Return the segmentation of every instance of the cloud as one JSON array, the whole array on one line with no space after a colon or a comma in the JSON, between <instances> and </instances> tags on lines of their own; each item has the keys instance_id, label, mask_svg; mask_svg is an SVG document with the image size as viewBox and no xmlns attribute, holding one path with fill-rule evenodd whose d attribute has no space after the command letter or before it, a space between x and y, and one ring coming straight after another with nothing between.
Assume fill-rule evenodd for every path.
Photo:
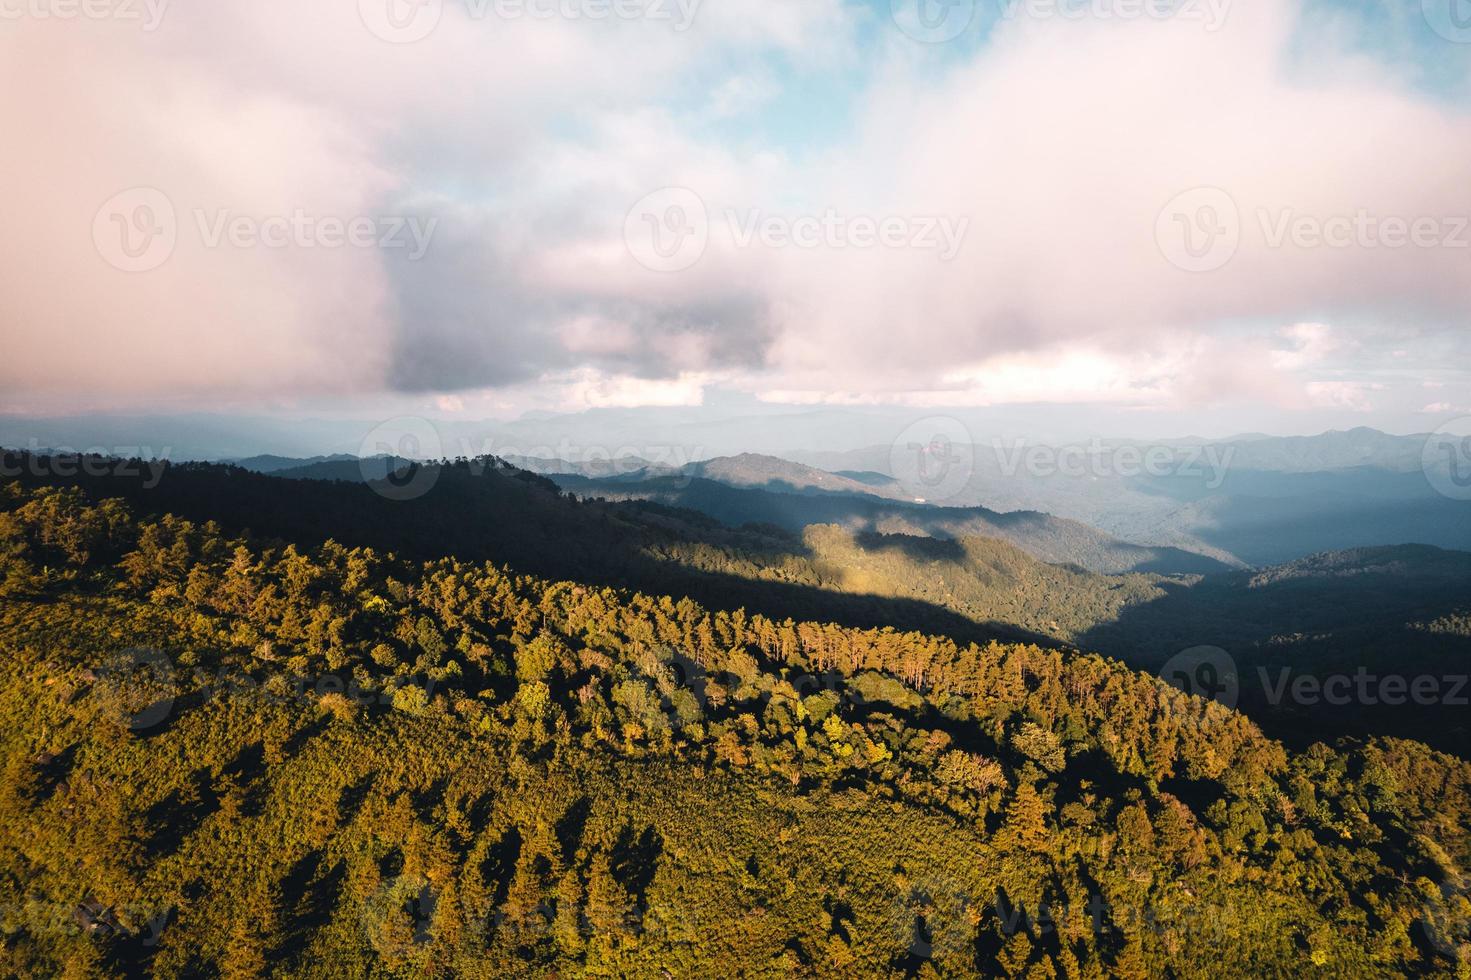
<instances>
[{"instance_id":1,"label":"cloud","mask_svg":"<svg viewBox=\"0 0 1471 980\"><path fill-rule=\"evenodd\" d=\"M917 44L858 4L737 0L700 5L689 32L658 23L478 22L453 3L435 33L417 44L387 45L362 27L354 4L175 6L152 35L105 23L17 21L0 40L0 117L8 120L13 234L0 238L0 309L9 349L0 380L19 399L255 399L559 389L559 399L586 404L695 404L711 379L775 400L936 404L1093 402L1161 408L1246 401L1363 412L1386 387L1338 372L1370 368L1369 339L1387 323L1417 322L1422 334L1394 342L1414 360L1471 312L1466 248L1388 245L1383 220L1452 219L1464 210L1464 161L1471 158L1471 115L1433 100L1329 31L1305 41L1300 4L1287 0L1234 5L1218 32L1188 21L1003 19L974 50ZM211 245L196 217L293 215L437 220L422 259L399 249ZM114 269L92 241L97 208L121 190L159 188L178 212L178 242L167 262L145 273ZM627 246L624 221L637 200L666 186L695 192L709 239L695 264L675 272L648 268ZM1202 186L1221 190L1240 243L1221 267L1192 273L1171 262L1169 203ZM741 238L747 216L754 227L836 221L841 241L809 247ZM1345 247L1303 245L1299 233L1366 214L1380 236ZM842 120L810 143L784 135L795 102L836 85L843 93L800 109ZM953 259L916 241L941 218L965 229ZM855 226L905 221L900 245L853 245Z\"/></svg>"},{"instance_id":2,"label":"cloud","mask_svg":"<svg viewBox=\"0 0 1471 980\"><path fill-rule=\"evenodd\" d=\"M1348 78L1334 68L1356 60L1326 57L1311 71L1289 69L1295 4L1238 5L1225 29L1212 35L1189 23L1135 24L1049 22L1005 24L977 59L936 80L901 63L887 72L885 97L871 103L861 147L846 152L892 182L880 189L839 185L826 192L850 208L967 215L973 222L961 256L952 264L927 263L926 256L828 255L824 264L792 258L782 294L793 314L777 350L783 362L821 380L838 368L897 380L932 375L938 364L1083 343L1119 351L1168 349L1180 335L1215 335L1224 322L1318 312L1433 311L1449 320L1471 308L1463 249L1272 248L1259 219L1286 214L1320 220L1365 209L1380 216L1451 216L1464 211L1459 162L1471 152L1471 118L1430 105L1379 71ZM1170 264L1156 237L1156 219L1174 197L1202 185L1226 189L1240 216L1241 246L1220 270L1193 274ZM1278 370L1295 370L1320 351L1304 336L1302 353L1279 360ZM1424 153L1401 154L1406 136Z\"/></svg>"},{"instance_id":3,"label":"cloud","mask_svg":"<svg viewBox=\"0 0 1471 980\"><path fill-rule=\"evenodd\" d=\"M1367 412L1373 409L1370 393L1385 390L1385 386L1377 383L1347 382L1312 382L1306 385L1306 391L1311 404L1321 407L1341 408L1354 412Z\"/></svg>"},{"instance_id":4,"label":"cloud","mask_svg":"<svg viewBox=\"0 0 1471 980\"><path fill-rule=\"evenodd\" d=\"M707 111L710 117L717 119L725 119L746 114L768 102L780 92L779 87L773 79L764 75L736 75L719 84L712 93Z\"/></svg>"},{"instance_id":5,"label":"cloud","mask_svg":"<svg viewBox=\"0 0 1471 980\"><path fill-rule=\"evenodd\" d=\"M757 18L746 0L723 3L682 34L661 23L592 24L558 20L472 21L453 3L436 33L416 45L387 45L363 27L354 4L312 5L267 1L211 7L174 5L156 33L116 22L9 19L0 42L0 117L6 120L11 233L0 239L0 316L8 333L0 383L33 399L68 391L75 406L141 399L204 402L234 395L262 399L381 390L443 390L512 383L576 365L579 352L558 347L556 328L591 302L576 291L551 292L534 281L539 255L562 237L586 231L588 201L558 199L579 189L539 182L538 169L549 159L599 151L569 136L666 98L668 80L699 73L706 60L731 46L763 52L814 47L841 56L836 3L818 0ZM328 248L291 238L283 248L214 238L221 222L287 220L299 213L311 218L391 220L412 214L440 221L422 261L381 247ZM156 188L168 202L177 243L165 262L144 272L115 269L92 239L99 207L124 191L121 219L133 218L137 188ZM721 328L719 303L691 303L661 309L623 305L650 347ZM664 358L627 355L630 371L678 371ZM724 342L712 335L705 348L718 357Z\"/></svg>"},{"instance_id":6,"label":"cloud","mask_svg":"<svg viewBox=\"0 0 1471 980\"><path fill-rule=\"evenodd\" d=\"M1329 325L1320 323L1299 323L1285 328L1280 332L1282 337L1294 345L1289 349L1273 350L1270 363L1278 371L1295 370L1318 363L1327 355L1341 346Z\"/></svg>"}]
</instances>

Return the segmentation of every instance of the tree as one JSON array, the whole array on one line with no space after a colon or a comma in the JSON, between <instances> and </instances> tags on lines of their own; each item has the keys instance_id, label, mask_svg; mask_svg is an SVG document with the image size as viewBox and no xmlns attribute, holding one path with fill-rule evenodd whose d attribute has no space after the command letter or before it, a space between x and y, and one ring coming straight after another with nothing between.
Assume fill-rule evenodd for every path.
<instances>
[{"instance_id":1,"label":"tree","mask_svg":"<svg viewBox=\"0 0 1471 980\"><path fill-rule=\"evenodd\" d=\"M1006 938L996 958L998 968L1005 977L1019 978L1024 975L1033 953L1033 947L1030 939L1024 930L1018 929Z\"/></svg>"},{"instance_id":2,"label":"tree","mask_svg":"<svg viewBox=\"0 0 1471 980\"><path fill-rule=\"evenodd\" d=\"M594 934L613 936L625 934L631 923L634 904L628 893L615 878L612 871L610 857L606 851L599 850L592 858L588 872L586 915L588 923Z\"/></svg>"},{"instance_id":3,"label":"tree","mask_svg":"<svg viewBox=\"0 0 1471 980\"><path fill-rule=\"evenodd\" d=\"M1012 800L1007 808L1002 831L1003 840L1029 851L1042 853L1051 849L1047 822L1048 805L1031 782L1023 780L1018 785Z\"/></svg>"},{"instance_id":4,"label":"tree","mask_svg":"<svg viewBox=\"0 0 1471 980\"><path fill-rule=\"evenodd\" d=\"M553 935L560 949L569 956L579 956L585 947L584 928L583 887L575 869L568 869L559 880L556 891L556 912L553 924Z\"/></svg>"}]
</instances>

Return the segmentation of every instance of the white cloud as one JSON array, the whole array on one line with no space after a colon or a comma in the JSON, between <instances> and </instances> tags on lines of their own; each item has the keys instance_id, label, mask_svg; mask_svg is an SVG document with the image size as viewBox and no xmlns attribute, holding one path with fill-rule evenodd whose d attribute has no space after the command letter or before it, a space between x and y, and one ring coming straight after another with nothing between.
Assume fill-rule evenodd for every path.
<instances>
[{"instance_id":1,"label":"white cloud","mask_svg":"<svg viewBox=\"0 0 1471 980\"><path fill-rule=\"evenodd\" d=\"M568 408L596 408L650 406L692 406L702 404L705 388L711 379L701 374L682 375L672 380L649 380L625 376L610 376L599 372L583 371L563 380L570 395Z\"/></svg>"},{"instance_id":2,"label":"white cloud","mask_svg":"<svg viewBox=\"0 0 1471 980\"><path fill-rule=\"evenodd\" d=\"M1320 40L1294 61L1295 0L1236 5L1218 33L1188 22L1002 21L986 46L942 69L896 30L861 55L867 83L852 105L853 132L816 151L729 133L731 121L764 109L806 70L854 70L856 29L872 12L832 0L730 0L702 5L687 35L649 24L473 23L453 14L421 44L388 46L361 29L353 4L259 3L174 9L157 35L123 35L108 24L17 22L0 39L0 117L7 121L13 235L0 239L0 309L9 349L0 380L17 397L148 397L162 390L200 400L405 390L520 392L540 385L572 405L696 404L710 378L790 401L974 404L1085 402L1172 407L1240 402L1364 412L1385 387L1339 374L1369 357L1340 324L1385 319L1448 324L1471 313L1464 249L1271 247L1270 226L1284 214L1320 220L1360 212L1407 218L1463 213L1471 114L1431 103L1389 71ZM120 188L156 185L185 213L197 207L260 215L299 208L342 216L423 210L443 219L426 258L414 266L374 251L208 249L190 230L163 269L128 276L102 263L89 237L95 208ZM627 209L645 193L673 184L696 189L715 225L724 213L968 219L969 227L953 262L921 249L743 247L718 233L693 269L670 275L641 268L621 240ZM1241 214L1241 248L1221 270L1193 275L1170 264L1155 236L1162 206L1198 185L1226 189Z\"/></svg>"},{"instance_id":3,"label":"white cloud","mask_svg":"<svg viewBox=\"0 0 1471 980\"><path fill-rule=\"evenodd\" d=\"M1338 349L1342 345L1334 336L1331 326L1320 323L1300 323L1284 328L1280 332L1282 337L1294 346L1290 349L1272 350L1271 363L1276 370L1283 371L1295 370L1320 362L1328 354Z\"/></svg>"},{"instance_id":4,"label":"white cloud","mask_svg":"<svg viewBox=\"0 0 1471 980\"><path fill-rule=\"evenodd\" d=\"M1374 406L1369 393L1385 390L1386 386L1379 383L1349 382L1334 381L1336 382L1311 382L1306 385L1306 391L1311 404L1319 407L1339 408L1354 412L1370 412Z\"/></svg>"},{"instance_id":5,"label":"white cloud","mask_svg":"<svg viewBox=\"0 0 1471 980\"><path fill-rule=\"evenodd\" d=\"M725 119L746 114L766 103L779 92L779 85L767 75L738 75L728 79L714 89L707 112L714 119Z\"/></svg>"}]
</instances>

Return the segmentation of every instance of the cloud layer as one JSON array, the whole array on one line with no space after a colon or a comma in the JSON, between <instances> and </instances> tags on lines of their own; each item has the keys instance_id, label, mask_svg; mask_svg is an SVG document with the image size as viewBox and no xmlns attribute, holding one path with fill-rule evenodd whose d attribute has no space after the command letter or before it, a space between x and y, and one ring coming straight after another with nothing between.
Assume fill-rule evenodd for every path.
<instances>
[{"instance_id":1,"label":"cloud layer","mask_svg":"<svg viewBox=\"0 0 1471 980\"><path fill-rule=\"evenodd\" d=\"M1216 31L1195 20L1003 15L978 43L918 44L877 7L834 0L736 0L643 8L643 16L590 20L591 3L562 5L582 17L506 15L506 5L446 3L435 29L415 44L386 41L374 1L312 5L265 0L247 5L164 7L156 31L130 21L19 17L0 36L0 116L10 137L4 167L14 198L0 249L0 316L8 350L0 374L14 407L242 403L419 392L445 412L485 404L677 404L718 383L781 401L952 404L1096 401L1170 409L1245 400L1358 414L1390 404L1448 407L1471 398L1464 375L1436 376L1450 389L1426 404L1425 373L1461 354L1471 301L1470 114L1444 91L1427 91L1404 59L1371 58L1293 0L1231 5ZM394 242L394 228L433 228L422 257ZM139 250L163 220L171 233L165 260ZM1440 41L1435 58L1465 66L1471 46ZM634 207L665 187L683 190L643 215ZM359 243L337 243L355 221Z\"/></svg>"}]
</instances>

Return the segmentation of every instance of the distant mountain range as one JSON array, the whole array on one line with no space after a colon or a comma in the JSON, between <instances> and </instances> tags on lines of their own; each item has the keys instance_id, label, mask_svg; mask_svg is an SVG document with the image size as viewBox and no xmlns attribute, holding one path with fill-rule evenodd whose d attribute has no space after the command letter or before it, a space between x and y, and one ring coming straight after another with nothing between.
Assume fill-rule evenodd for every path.
<instances>
[{"instance_id":1,"label":"distant mountain range","mask_svg":"<svg viewBox=\"0 0 1471 980\"><path fill-rule=\"evenodd\" d=\"M325 461L263 474L218 464L172 464L155 483L150 474L106 474L17 466L20 484L80 484L91 494L121 497L140 515L169 513L312 547L331 540L422 560L490 561L529 573L693 599L711 607L861 626L943 633L964 641L1019 640L1102 652L1155 672L1181 651L1209 644L1226 652L1240 707L1275 735L1305 741L1347 733L1404 734L1462 753L1471 748L1471 732L1450 702L1406 712L1391 704L1340 706L1302 703L1272 695L1283 670L1321 677L1366 666L1381 674L1446 677L1463 673L1471 634L1471 554L1414 545L1355 549L1309 557L1268 569L1224 570L1205 575L1095 574L1073 564L1046 563L991 533L918 535L894 529L902 519L943 521L946 510L812 488L800 493L733 487L692 476L686 485L743 506L793 505L796 521L820 505L883 518L876 528L815 523L796 532L766 523L730 527L700 512L651 500L575 499L550 479L484 458L422 469L433 487L411 500L390 499L395 484L366 484L358 460ZM963 517L1009 530L1006 521L1039 521L1032 548L1060 533L1075 548L1088 531L1043 515L978 514ZM316 473L317 479L283 479L287 472Z\"/></svg>"},{"instance_id":2,"label":"distant mountain range","mask_svg":"<svg viewBox=\"0 0 1471 980\"><path fill-rule=\"evenodd\" d=\"M1156 442L1101 440L1080 448L1108 464L1079 476L1036 467L1028 454L1036 450L1054 460L1069 447L1003 443L950 447L968 478L937 499L916 502L925 492L894 473L895 447L881 444L858 450L792 452L789 459L751 452L675 465L679 453L655 458L585 454L583 461L511 455L505 460L518 468L552 477L569 492L615 500L643 500L701 512L729 526L767 525L795 533L816 524L837 525L857 534L896 534L952 539L977 536L1006 541L1039 560L1104 573L1208 574L1232 567L1276 565L1323 551L1410 543L1471 550L1471 502L1446 498L1433 489L1424 468L1447 465L1425 454L1425 436L1398 436L1361 428L1291 438L1249 433L1218 441L1191 438ZM360 459L349 452L311 456L253 455L230 460L243 469L285 478L362 482L381 479L410 462L397 456ZM1171 462L1162 471L1142 472L1117 465L1121 460L1163 450ZM526 425L564 425L566 418L527 419Z\"/></svg>"},{"instance_id":3,"label":"distant mountain range","mask_svg":"<svg viewBox=\"0 0 1471 980\"><path fill-rule=\"evenodd\" d=\"M329 464L351 464L355 466L359 463L359 457L348 454L336 454L303 458L297 458L266 454L239 459L222 461L258 473L266 474Z\"/></svg>"},{"instance_id":4,"label":"distant mountain range","mask_svg":"<svg viewBox=\"0 0 1471 980\"><path fill-rule=\"evenodd\" d=\"M1109 440L1078 448L1013 445L951 447L955 462L969 477L927 511L890 508L876 518L877 502L836 506L723 495L693 482L704 478L730 487L807 496L836 494L912 504L926 488L906 485L889 472L895 453L889 445L847 452L811 452L790 461L750 454L670 468L631 457L590 466L557 460L514 460L577 491L624 499L641 496L702 510L728 522L766 521L788 527L822 521L933 534L988 533L1008 539L1047 561L1072 561L1092 570L1208 571L1224 566L1277 564L1325 550L1414 543L1471 550L1471 502L1437 494L1424 472L1425 438L1387 435L1368 428L1308 437L1242 436L1230 441L1181 440L1153 445ZM1076 528L1068 529L1065 545L1007 531L1021 522L993 519L1008 512L1041 513L1088 526L1095 540L1085 543ZM1147 467L1138 463L1150 452L1162 454L1163 465ZM1208 564L1181 562L1187 552L1211 560ZM1074 474L1058 462L1071 450ZM1036 452L1045 466L1030 465L1028 454Z\"/></svg>"},{"instance_id":5,"label":"distant mountain range","mask_svg":"<svg viewBox=\"0 0 1471 980\"><path fill-rule=\"evenodd\" d=\"M836 525L861 533L897 534L944 539L979 537L1003 540L1041 561L1077 566L1090 571L1109 574L1138 571L1166 574L1201 574L1233 567L1231 563L1181 549L1135 546L1084 524L1034 511L1000 513L983 508L939 508L887 499L852 490L783 489L792 485L781 480L765 486L742 487L700 477L659 477L635 482L624 479L599 480L560 474L551 478L560 486L581 496L620 500L648 500L705 513L729 525L771 525L795 532L814 525ZM832 475L834 484L850 482Z\"/></svg>"},{"instance_id":6,"label":"distant mountain range","mask_svg":"<svg viewBox=\"0 0 1471 980\"><path fill-rule=\"evenodd\" d=\"M798 533L813 525L837 525L857 533L899 534L950 539L984 537L1005 541L1043 562L1074 565L1096 573L1151 572L1162 574L1201 574L1233 567L1232 561L1172 548L1140 548L1080 523L1033 511L1002 514L982 508L937 508L894 500L898 488L857 480L768 456L744 455L693 463L675 470L632 457L578 464L557 460L512 457L508 463L551 478L560 486L581 496L618 500L644 500L703 513L729 526L767 525ZM380 478L408 461L377 458L361 461L347 457L263 470L279 478L353 481Z\"/></svg>"},{"instance_id":7,"label":"distant mountain range","mask_svg":"<svg viewBox=\"0 0 1471 980\"><path fill-rule=\"evenodd\" d=\"M1224 442L1190 439L1151 444L1104 440L1080 448L1006 444L950 447L966 478L937 500L924 497L927 487L908 485L890 471L896 457L890 445L846 452L809 452L790 459L751 453L675 465L630 454L573 461L551 457L507 456L512 465L549 477L577 494L619 500L643 499L701 511L729 525L768 524L795 531L814 524L836 524L856 530L952 537L979 535L1004 539L1043 561L1074 564L1095 572L1147 571L1169 574L1203 574L1229 567L1272 565L1327 550L1412 543L1471 550L1471 502L1441 496L1425 477L1424 436L1395 436L1362 428L1307 437L1240 436ZM248 468L294 478L360 480L380 477L403 461L360 464L353 456L341 455L297 460L271 456L238 461ZM1165 463L1148 468L1138 464L1148 452ZM1071 459L1073 473L1057 462Z\"/></svg>"},{"instance_id":8,"label":"distant mountain range","mask_svg":"<svg viewBox=\"0 0 1471 980\"><path fill-rule=\"evenodd\" d=\"M337 480L351 482L368 482L381 479L406 466L414 465L415 461L401 457L377 456L362 458L345 454L299 459L270 456L252 457L231 463L253 472L290 479Z\"/></svg>"},{"instance_id":9,"label":"distant mountain range","mask_svg":"<svg viewBox=\"0 0 1471 980\"><path fill-rule=\"evenodd\" d=\"M1181 440L1150 444L1108 440L1084 447L1084 472L1073 476L1052 465L1066 447L1007 444L952 447L970 477L944 504L1036 510L1085 523L1135 544L1178 548L1250 565L1278 564L1324 550L1417 543L1471 550L1471 502L1440 495L1426 477L1425 436L1396 436L1364 428L1305 437L1244 436L1228 441ZM890 445L845 452L794 453L797 462L841 472L888 473L893 454ZM1152 449L1170 451L1169 462L1153 472L1133 461ZM1028 466L1026 453L1037 450L1047 467ZM1427 464L1442 475L1448 463L1432 457ZM893 488L876 482L875 492L893 494Z\"/></svg>"}]
</instances>

